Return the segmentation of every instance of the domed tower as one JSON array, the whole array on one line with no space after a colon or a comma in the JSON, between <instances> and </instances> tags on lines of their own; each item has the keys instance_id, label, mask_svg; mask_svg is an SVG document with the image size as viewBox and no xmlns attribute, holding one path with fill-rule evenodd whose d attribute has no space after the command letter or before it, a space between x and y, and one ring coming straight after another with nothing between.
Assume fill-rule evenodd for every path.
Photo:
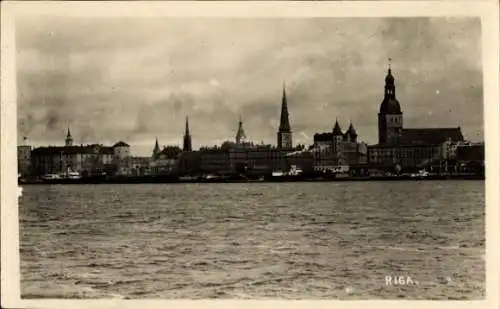
<instances>
[{"instance_id":1,"label":"domed tower","mask_svg":"<svg viewBox=\"0 0 500 309\"><path fill-rule=\"evenodd\" d=\"M390 61L387 75L385 79L385 92L383 101L380 106L380 110L378 116L379 138L379 143L383 144L384 143L397 144L402 133L403 123L403 116L399 102L396 98L395 89L395 79L392 74L390 63Z\"/></svg>"}]
</instances>

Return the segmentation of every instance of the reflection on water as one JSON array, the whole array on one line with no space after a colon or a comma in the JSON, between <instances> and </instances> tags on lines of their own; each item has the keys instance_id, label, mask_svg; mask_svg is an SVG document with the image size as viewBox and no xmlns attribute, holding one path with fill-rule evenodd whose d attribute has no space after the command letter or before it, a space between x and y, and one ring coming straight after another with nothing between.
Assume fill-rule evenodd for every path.
<instances>
[{"instance_id":1,"label":"reflection on water","mask_svg":"<svg viewBox=\"0 0 500 309\"><path fill-rule=\"evenodd\" d=\"M483 299L485 294L484 229L484 181L410 182L401 182L202 184L96 185L25 186L20 203L22 298L96 298L111 297L134 298L275 298L298 299L364 299L387 298L428 299ZM411 285L386 285L385 276L403 276L419 283Z\"/></svg>"}]
</instances>

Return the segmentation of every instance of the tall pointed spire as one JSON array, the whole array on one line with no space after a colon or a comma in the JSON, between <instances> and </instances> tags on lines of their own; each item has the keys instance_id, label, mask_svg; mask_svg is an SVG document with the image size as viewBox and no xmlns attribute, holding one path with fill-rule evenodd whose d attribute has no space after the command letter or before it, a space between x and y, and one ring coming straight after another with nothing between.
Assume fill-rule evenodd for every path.
<instances>
[{"instance_id":1,"label":"tall pointed spire","mask_svg":"<svg viewBox=\"0 0 500 309\"><path fill-rule=\"evenodd\" d=\"M292 134L289 119L289 114L288 109L286 92L285 81L283 81L283 89L281 109L280 122L277 135L277 143L278 148L292 148Z\"/></svg>"},{"instance_id":2,"label":"tall pointed spire","mask_svg":"<svg viewBox=\"0 0 500 309\"><path fill-rule=\"evenodd\" d=\"M341 128L338 121L338 118L336 118L336 120L333 130L333 135L335 136L339 136L343 135Z\"/></svg>"},{"instance_id":3,"label":"tall pointed spire","mask_svg":"<svg viewBox=\"0 0 500 309\"><path fill-rule=\"evenodd\" d=\"M185 130L185 135L190 135L189 130L189 121L188 117L186 117Z\"/></svg>"},{"instance_id":4,"label":"tall pointed spire","mask_svg":"<svg viewBox=\"0 0 500 309\"><path fill-rule=\"evenodd\" d=\"M286 93L285 82L283 82L283 91L282 98L281 113L279 129L280 132L289 132L291 131L290 127L288 110Z\"/></svg>"},{"instance_id":5,"label":"tall pointed spire","mask_svg":"<svg viewBox=\"0 0 500 309\"><path fill-rule=\"evenodd\" d=\"M283 81L282 90L283 88L282 100L284 100L286 104L286 82L284 79Z\"/></svg>"},{"instance_id":6,"label":"tall pointed spire","mask_svg":"<svg viewBox=\"0 0 500 309\"><path fill-rule=\"evenodd\" d=\"M186 115L185 132L183 140L183 151L188 152L192 151L192 145L190 132L189 127L189 120L187 116Z\"/></svg>"},{"instance_id":7,"label":"tall pointed spire","mask_svg":"<svg viewBox=\"0 0 500 309\"><path fill-rule=\"evenodd\" d=\"M161 151L160 147L159 146L158 138L156 137L155 141L155 145L154 147L152 156L155 158Z\"/></svg>"},{"instance_id":8,"label":"tall pointed spire","mask_svg":"<svg viewBox=\"0 0 500 309\"><path fill-rule=\"evenodd\" d=\"M69 127L68 127L67 131L67 135L65 141L65 146L72 146L73 142L73 137L72 139L71 133Z\"/></svg>"},{"instance_id":9,"label":"tall pointed spire","mask_svg":"<svg viewBox=\"0 0 500 309\"><path fill-rule=\"evenodd\" d=\"M352 120L350 120L350 124L348 129L347 132L348 137L350 141L355 142L357 141L357 136L358 136L356 131L353 125L353 124Z\"/></svg>"}]
</instances>

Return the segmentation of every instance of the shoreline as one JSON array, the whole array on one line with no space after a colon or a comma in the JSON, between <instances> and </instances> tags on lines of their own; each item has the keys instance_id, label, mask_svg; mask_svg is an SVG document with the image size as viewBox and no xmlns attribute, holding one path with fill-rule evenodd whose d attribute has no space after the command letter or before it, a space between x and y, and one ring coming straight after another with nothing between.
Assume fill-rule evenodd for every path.
<instances>
[{"instance_id":1,"label":"shoreline","mask_svg":"<svg viewBox=\"0 0 500 309\"><path fill-rule=\"evenodd\" d=\"M196 183L281 183L288 182L355 182L378 181L418 181L441 180L485 180L485 177L481 175L468 175L443 175L421 176L412 177L410 176L358 176L336 177L305 177L289 176L273 177L261 179L238 178L188 179L183 179L165 176L150 177L144 176L140 177L108 178L102 178L98 177L94 178L71 179L32 180L18 181L18 185L36 185L59 184L149 184L154 183L173 184Z\"/></svg>"}]
</instances>

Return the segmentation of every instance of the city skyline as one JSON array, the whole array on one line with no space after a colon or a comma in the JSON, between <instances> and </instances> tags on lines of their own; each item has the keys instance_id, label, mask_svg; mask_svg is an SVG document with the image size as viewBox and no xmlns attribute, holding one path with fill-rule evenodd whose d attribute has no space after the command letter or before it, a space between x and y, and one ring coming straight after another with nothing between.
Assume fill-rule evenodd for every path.
<instances>
[{"instance_id":1,"label":"city skyline","mask_svg":"<svg viewBox=\"0 0 500 309\"><path fill-rule=\"evenodd\" d=\"M157 136L161 145L183 145L184 119L188 116L193 148L215 145L227 140L234 140L241 114L247 136L254 142L276 144L281 105L282 83L285 79L291 128L294 133L294 144L312 144L313 133L331 131L337 118L344 130L353 122L361 140L371 144L376 143L378 109L383 97L384 80L387 70L387 59L391 58L397 93L404 115L405 127L461 127L467 139L483 140L482 78L479 18L378 18L358 20L350 18L282 19L203 19L194 21L186 19L172 19L115 21L111 20L35 20L38 28L33 29L27 21L20 23L17 32L18 58L18 139L28 136L28 142L38 145L61 144L69 126L76 144L98 143L111 144L122 139L130 144L135 155L150 155ZM121 31L124 23L133 24L127 32ZM411 33L414 40L406 40ZM96 33L92 38L85 34Z\"/></svg>"}]
</instances>

